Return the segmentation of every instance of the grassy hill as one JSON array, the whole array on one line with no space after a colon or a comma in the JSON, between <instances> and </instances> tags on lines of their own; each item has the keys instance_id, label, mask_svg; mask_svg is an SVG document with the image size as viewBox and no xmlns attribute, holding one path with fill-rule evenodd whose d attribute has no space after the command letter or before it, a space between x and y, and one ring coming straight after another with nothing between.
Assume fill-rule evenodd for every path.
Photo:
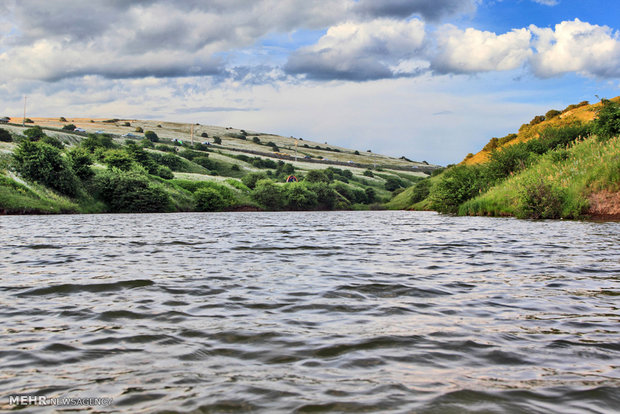
<instances>
[{"instance_id":1,"label":"grassy hill","mask_svg":"<svg viewBox=\"0 0 620 414\"><path fill-rule=\"evenodd\" d=\"M494 138L477 154L469 154L463 162L412 186L395 197L387 204L389 208L430 209L442 212L466 215L515 216L525 218L581 218L585 217L620 218L620 97L590 105L585 102L570 106L562 111L550 110L546 115L537 116L529 124L524 124L516 134L510 134L503 138Z\"/></svg>"},{"instance_id":2,"label":"grassy hill","mask_svg":"<svg viewBox=\"0 0 620 414\"><path fill-rule=\"evenodd\" d=\"M423 162L418 162L296 138L228 127L209 126L157 121L106 119L33 118L23 125L20 117L0 126L0 213L110 212L184 211L212 211L246 209L273 210L346 209L377 208L396 192L412 185L439 167ZM284 183L289 176L295 176L299 183Z\"/></svg>"}]
</instances>

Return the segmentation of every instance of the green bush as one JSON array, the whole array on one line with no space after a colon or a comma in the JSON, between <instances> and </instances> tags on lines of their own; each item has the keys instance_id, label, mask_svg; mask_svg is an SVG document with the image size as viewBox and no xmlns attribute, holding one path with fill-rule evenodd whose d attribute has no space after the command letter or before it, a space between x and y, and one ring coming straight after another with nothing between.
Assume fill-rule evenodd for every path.
<instances>
[{"instance_id":1,"label":"green bush","mask_svg":"<svg viewBox=\"0 0 620 414\"><path fill-rule=\"evenodd\" d=\"M107 170L96 175L93 181L93 192L96 198L106 203L110 212L119 213L133 213L166 212L170 207L171 201L167 193L160 187L151 183L146 175L138 171L132 171L126 172L118 170Z\"/></svg>"},{"instance_id":2,"label":"green bush","mask_svg":"<svg viewBox=\"0 0 620 414\"><path fill-rule=\"evenodd\" d=\"M257 182L251 193L252 199L268 210L279 210L283 208L285 202L282 188L269 179L262 179Z\"/></svg>"},{"instance_id":3,"label":"green bush","mask_svg":"<svg viewBox=\"0 0 620 414\"><path fill-rule=\"evenodd\" d=\"M0 142L12 142L13 140L12 136L11 135L8 131L4 129L0 129Z\"/></svg>"},{"instance_id":4,"label":"green bush","mask_svg":"<svg viewBox=\"0 0 620 414\"><path fill-rule=\"evenodd\" d=\"M413 186L411 198L409 203L414 204L420 202L427 198L429 196L432 183L429 179L425 179L420 181Z\"/></svg>"},{"instance_id":5,"label":"green bush","mask_svg":"<svg viewBox=\"0 0 620 414\"><path fill-rule=\"evenodd\" d=\"M519 192L519 204L517 210L517 217L521 218L538 219L557 219L561 217L564 199L564 195L560 190L556 189L550 184L546 183L541 178L527 182L522 187Z\"/></svg>"},{"instance_id":6,"label":"green bush","mask_svg":"<svg viewBox=\"0 0 620 414\"><path fill-rule=\"evenodd\" d=\"M551 109L553 110L549 110L545 115L545 119L549 120L550 119L554 118L560 115L562 112L557 110Z\"/></svg>"},{"instance_id":7,"label":"green bush","mask_svg":"<svg viewBox=\"0 0 620 414\"><path fill-rule=\"evenodd\" d=\"M165 166L158 166L156 171L158 176L164 179L173 179L174 175L172 171L169 167Z\"/></svg>"},{"instance_id":8,"label":"green bush","mask_svg":"<svg viewBox=\"0 0 620 414\"><path fill-rule=\"evenodd\" d=\"M492 152L490 156L490 159L486 166L488 178L491 183L505 178L512 174L525 169L531 162L531 155L527 144L514 144Z\"/></svg>"},{"instance_id":9,"label":"green bush","mask_svg":"<svg viewBox=\"0 0 620 414\"><path fill-rule=\"evenodd\" d=\"M214 143L217 144L221 144L222 142L221 138L217 136L214 136L213 139Z\"/></svg>"},{"instance_id":10,"label":"green bush","mask_svg":"<svg viewBox=\"0 0 620 414\"><path fill-rule=\"evenodd\" d=\"M151 131L146 131L144 134L145 138L152 142L159 142L159 138L158 136L155 132Z\"/></svg>"},{"instance_id":11,"label":"green bush","mask_svg":"<svg viewBox=\"0 0 620 414\"><path fill-rule=\"evenodd\" d=\"M388 177L384 185L386 190L391 192L399 188L404 186L401 180L395 177Z\"/></svg>"},{"instance_id":12,"label":"green bush","mask_svg":"<svg viewBox=\"0 0 620 414\"><path fill-rule=\"evenodd\" d=\"M73 131L77 128L76 127L74 124L67 124L62 127L62 130Z\"/></svg>"},{"instance_id":13,"label":"green bush","mask_svg":"<svg viewBox=\"0 0 620 414\"><path fill-rule=\"evenodd\" d=\"M284 186L284 197L285 207L289 210L313 210L318 204L317 194L311 191L302 183L290 183Z\"/></svg>"},{"instance_id":14,"label":"green bush","mask_svg":"<svg viewBox=\"0 0 620 414\"><path fill-rule=\"evenodd\" d=\"M111 136L100 134L89 134L88 137L81 141L80 145L86 149L91 153L94 153L97 148L101 148L108 149L117 148L119 145L115 144Z\"/></svg>"},{"instance_id":15,"label":"green bush","mask_svg":"<svg viewBox=\"0 0 620 414\"><path fill-rule=\"evenodd\" d=\"M91 179L94 173L91 167L93 163L92 157L89 152L85 149L81 147L74 147L68 154L71 164L72 169L78 178L82 180L86 180Z\"/></svg>"},{"instance_id":16,"label":"green bush","mask_svg":"<svg viewBox=\"0 0 620 414\"><path fill-rule=\"evenodd\" d=\"M228 204L220 192L213 188L199 188L194 194L195 207L197 211L212 212L221 211L230 206Z\"/></svg>"},{"instance_id":17,"label":"green bush","mask_svg":"<svg viewBox=\"0 0 620 414\"><path fill-rule=\"evenodd\" d=\"M63 194L71 197L76 195L78 191L78 180L69 163L69 161L62 156L62 152L57 148L41 142L34 142L27 140L23 140L16 149L13 155L15 162L16 169L25 179L38 182Z\"/></svg>"},{"instance_id":18,"label":"green bush","mask_svg":"<svg viewBox=\"0 0 620 414\"><path fill-rule=\"evenodd\" d=\"M144 132L142 127L137 127L135 130L135 132L141 133Z\"/></svg>"},{"instance_id":19,"label":"green bush","mask_svg":"<svg viewBox=\"0 0 620 414\"><path fill-rule=\"evenodd\" d=\"M193 162L207 169L212 170L217 170L218 165L217 164L217 163L212 160L207 157L209 156L202 156L202 155L193 159Z\"/></svg>"},{"instance_id":20,"label":"green bush","mask_svg":"<svg viewBox=\"0 0 620 414\"><path fill-rule=\"evenodd\" d=\"M47 144L59 149L63 150L65 146L62 141L61 142L58 138L52 137L45 135L40 141Z\"/></svg>"},{"instance_id":21,"label":"green bush","mask_svg":"<svg viewBox=\"0 0 620 414\"><path fill-rule=\"evenodd\" d=\"M616 136L620 135L620 103L619 103L604 99L602 102L602 107L598 109L597 116L592 125L592 132L597 135L598 139L604 141Z\"/></svg>"},{"instance_id":22,"label":"green bush","mask_svg":"<svg viewBox=\"0 0 620 414\"><path fill-rule=\"evenodd\" d=\"M34 126L34 127L26 129L23 134L31 140L31 141L35 141L39 140L45 136L45 134L40 126Z\"/></svg>"},{"instance_id":23,"label":"green bush","mask_svg":"<svg viewBox=\"0 0 620 414\"><path fill-rule=\"evenodd\" d=\"M265 173L261 172L255 172L245 175L242 179L242 183L246 186L251 189L255 188L258 181L262 180L267 179L267 175Z\"/></svg>"},{"instance_id":24,"label":"green bush","mask_svg":"<svg viewBox=\"0 0 620 414\"><path fill-rule=\"evenodd\" d=\"M177 151L176 147L168 145L165 145L161 144L163 145L158 145L153 149L164 152L176 153Z\"/></svg>"},{"instance_id":25,"label":"green bush","mask_svg":"<svg viewBox=\"0 0 620 414\"><path fill-rule=\"evenodd\" d=\"M204 138L208 138L209 137L208 134L209 133L203 132L200 136Z\"/></svg>"},{"instance_id":26,"label":"green bush","mask_svg":"<svg viewBox=\"0 0 620 414\"><path fill-rule=\"evenodd\" d=\"M324 183L328 183L330 182L330 178L322 171L318 170L310 170L306 175L304 180L310 183L316 183L320 182Z\"/></svg>"},{"instance_id":27,"label":"green bush","mask_svg":"<svg viewBox=\"0 0 620 414\"><path fill-rule=\"evenodd\" d=\"M325 182L319 182L315 183L307 184L307 188L311 191L316 194L317 202L317 208L324 210L332 210L335 206L336 202L339 197L338 193Z\"/></svg>"},{"instance_id":28,"label":"green bush","mask_svg":"<svg viewBox=\"0 0 620 414\"><path fill-rule=\"evenodd\" d=\"M369 169L368 169L363 172L363 174L364 176L369 177L374 177L374 173Z\"/></svg>"},{"instance_id":29,"label":"green bush","mask_svg":"<svg viewBox=\"0 0 620 414\"><path fill-rule=\"evenodd\" d=\"M129 171L134 164L134 160L129 153L123 149L113 149L107 151L104 156L103 161L108 167L112 168L116 168L123 171Z\"/></svg>"},{"instance_id":30,"label":"green bush","mask_svg":"<svg viewBox=\"0 0 620 414\"><path fill-rule=\"evenodd\" d=\"M377 201L376 193L375 189L371 187L367 187L365 190L366 197L367 203L371 204Z\"/></svg>"},{"instance_id":31,"label":"green bush","mask_svg":"<svg viewBox=\"0 0 620 414\"><path fill-rule=\"evenodd\" d=\"M434 210L444 213L457 213L459 205L479 194L485 185L482 168L478 166L470 166L460 165L447 169L441 178L437 180L431 188L429 196Z\"/></svg>"}]
</instances>

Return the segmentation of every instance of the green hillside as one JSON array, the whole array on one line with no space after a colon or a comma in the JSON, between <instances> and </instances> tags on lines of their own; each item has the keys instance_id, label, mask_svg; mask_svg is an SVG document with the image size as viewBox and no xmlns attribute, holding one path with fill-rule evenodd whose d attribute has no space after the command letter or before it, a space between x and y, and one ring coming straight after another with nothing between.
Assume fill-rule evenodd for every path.
<instances>
[{"instance_id":1,"label":"green hillside","mask_svg":"<svg viewBox=\"0 0 620 414\"><path fill-rule=\"evenodd\" d=\"M254 210L319 210L380 208L394 194L424 178L437 167L427 163L389 157L365 151L353 150L291 137L286 137L231 128L135 120L77 120L34 118L30 124L10 123L0 126L0 213L10 214L39 213L156 212Z\"/></svg>"},{"instance_id":2,"label":"green hillside","mask_svg":"<svg viewBox=\"0 0 620 414\"><path fill-rule=\"evenodd\" d=\"M392 199L386 206L396 209L424 209L463 215L515 216L522 218L583 218L587 217L620 218L620 99L616 98L593 105L582 104L570 106L566 112L573 111L569 116L559 117L560 111L551 112L552 119L541 116L534 122L523 126L519 134L515 134L506 140L492 140L493 145L477 154L468 156L463 163L451 167L410 187Z\"/></svg>"}]
</instances>

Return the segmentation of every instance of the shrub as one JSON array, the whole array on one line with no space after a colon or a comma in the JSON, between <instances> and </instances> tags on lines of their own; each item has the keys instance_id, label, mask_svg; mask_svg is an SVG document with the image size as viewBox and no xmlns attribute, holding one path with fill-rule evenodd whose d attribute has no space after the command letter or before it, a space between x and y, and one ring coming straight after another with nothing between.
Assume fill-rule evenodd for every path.
<instances>
[{"instance_id":1,"label":"shrub","mask_svg":"<svg viewBox=\"0 0 620 414\"><path fill-rule=\"evenodd\" d=\"M74 124L67 124L62 127L62 130L73 131L77 128L76 127Z\"/></svg>"},{"instance_id":2,"label":"shrub","mask_svg":"<svg viewBox=\"0 0 620 414\"><path fill-rule=\"evenodd\" d=\"M217 144L221 144L222 142L221 138L217 136L214 136L213 139L214 143Z\"/></svg>"},{"instance_id":3,"label":"shrub","mask_svg":"<svg viewBox=\"0 0 620 414\"><path fill-rule=\"evenodd\" d=\"M175 147L168 145L157 145L153 148L159 151L166 152L174 153L178 151L177 150Z\"/></svg>"},{"instance_id":4,"label":"shrub","mask_svg":"<svg viewBox=\"0 0 620 414\"><path fill-rule=\"evenodd\" d=\"M316 207L318 203L317 195L311 191L302 183L290 183L285 186L284 191L285 207L290 210L310 210Z\"/></svg>"},{"instance_id":5,"label":"shrub","mask_svg":"<svg viewBox=\"0 0 620 414\"><path fill-rule=\"evenodd\" d=\"M620 104L606 99L601 101L603 106L597 110L597 116L592 125L592 132L597 135L599 140L607 140L615 136L620 135Z\"/></svg>"},{"instance_id":6,"label":"shrub","mask_svg":"<svg viewBox=\"0 0 620 414\"><path fill-rule=\"evenodd\" d=\"M258 181L267 179L267 175L265 173L261 172L254 172L246 175L242 178L242 183L246 186L251 189L255 188Z\"/></svg>"},{"instance_id":7,"label":"shrub","mask_svg":"<svg viewBox=\"0 0 620 414\"><path fill-rule=\"evenodd\" d=\"M45 134L40 126L36 126L27 129L24 131L24 135L30 139L32 141L36 141L44 137L46 135Z\"/></svg>"},{"instance_id":8,"label":"shrub","mask_svg":"<svg viewBox=\"0 0 620 414\"><path fill-rule=\"evenodd\" d=\"M535 116L530 122L529 125L531 126L536 125L545 121L545 116L541 115L537 115L539 116Z\"/></svg>"},{"instance_id":9,"label":"shrub","mask_svg":"<svg viewBox=\"0 0 620 414\"><path fill-rule=\"evenodd\" d=\"M163 212L169 209L171 201L168 195L161 187L151 184L147 176L140 172L136 171L125 172L117 170L109 170L99 174L94 178L93 191L95 197L106 203L110 211L116 213L132 213Z\"/></svg>"},{"instance_id":10,"label":"shrub","mask_svg":"<svg viewBox=\"0 0 620 414\"><path fill-rule=\"evenodd\" d=\"M140 145L144 148L153 148L155 147L152 141L149 140L145 138L140 141Z\"/></svg>"},{"instance_id":11,"label":"shrub","mask_svg":"<svg viewBox=\"0 0 620 414\"><path fill-rule=\"evenodd\" d=\"M401 180L395 177L388 177L384 185L386 190L389 191L393 191L397 189L398 188L403 187L403 184Z\"/></svg>"},{"instance_id":12,"label":"shrub","mask_svg":"<svg viewBox=\"0 0 620 414\"><path fill-rule=\"evenodd\" d=\"M431 188L429 197L431 198L432 208L443 213L455 213L458 209L459 205L479 194L485 185L482 169L478 166L471 166L459 165L446 170L444 174Z\"/></svg>"},{"instance_id":13,"label":"shrub","mask_svg":"<svg viewBox=\"0 0 620 414\"><path fill-rule=\"evenodd\" d=\"M483 150L488 151L492 151L496 149L499 145L499 139L494 137L483 147Z\"/></svg>"},{"instance_id":14,"label":"shrub","mask_svg":"<svg viewBox=\"0 0 620 414\"><path fill-rule=\"evenodd\" d=\"M252 140L254 143L259 144L262 142L260 140L259 137L253 137Z\"/></svg>"},{"instance_id":15,"label":"shrub","mask_svg":"<svg viewBox=\"0 0 620 414\"><path fill-rule=\"evenodd\" d=\"M152 142L159 142L159 138L158 136L155 132L151 131L146 131L144 134L145 138Z\"/></svg>"},{"instance_id":16,"label":"shrub","mask_svg":"<svg viewBox=\"0 0 620 414\"><path fill-rule=\"evenodd\" d=\"M118 147L110 136L106 135L98 134L89 134L87 138L81 141L80 145L89 151L89 152L94 153L97 148L101 148L110 149Z\"/></svg>"},{"instance_id":17,"label":"shrub","mask_svg":"<svg viewBox=\"0 0 620 414\"><path fill-rule=\"evenodd\" d=\"M199 157L195 157L192 161L197 164L207 169L212 170L216 170L217 168L217 164L206 156L197 156Z\"/></svg>"},{"instance_id":18,"label":"shrub","mask_svg":"<svg viewBox=\"0 0 620 414\"><path fill-rule=\"evenodd\" d=\"M134 165L134 161L130 154L126 151L122 149L113 149L107 151L104 156L103 162L111 168L117 168L123 171L129 171L132 167Z\"/></svg>"},{"instance_id":19,"label":"shrub","mask_svg":"<svg viewBox=\"0 0 620 414\"><path fill-rule=\"evenodd\" d=\"M363 172L363 174L364 176L369 177L374 177L374 173L369 169L368 169Z\"/></svg>"},{"instance_id":20,"label":"shrub","mask_svg":"<svg viewBox=\"0 0 620 414\"><path fill-rule=\"evenodd\" d=\"M328 183L331 181L330 180L326 174L322 171L318 170L311 170L306 174L305 181L312 183L317 183L319 182Z\"/></svg>"},{"instance_id":21,"label":"shrub","mask_svg":"<svg viewBox=\"0 0 620 414\"><path fill-rule=\"evenodd\" d=\"M38 182L59 192L68 196L76 196L78 189L78 179L69 164L68 160L63 157L60 150L47 144L40 142L32 142L24 139L16 149L13 155L15 162L17 171L25 178L29 180Z\"/></svg>"},{"instance_id":22,"label":"shrub","mask_svg":"<svg viewBox=\"0 0 620 414\"><path fill-rule=\"evenodd\" d=\"M124 121L123 126L128 127L132 126L131 125L129 122L125 122Z\"/></svg>"},{"instance_id":23,"label":"shrub","mask_svg":"<svg viewBox=\"0 0 620 414\"><path fill-rule=\"evenodd\" d=\"M515 144L492 152L489 161L486 166L488 177L492 183L505 178L512 174L522 170L530 164L531 154L528 150L528 144Z\"/></svg>"},{"instance_id":24,"label":"shrub","mask_svg":"<svg viewBox=\"0 0 620 414\"><path fill-rule=\"evenodd\" d=\"M64 149L65 145L58 139L54 137L47 136L45 135L40 141L47 144L59 149Z\"/></svg>"},{"instance_id":25,"label":"shrub","mask_svg":"<svg viewBox=\"0 0 620 414\"><path fill-rule=\"evenodd\" d=\"M557 110L551 109L553 110L549 110L545 115L545 118L548 120L556 117L559 116L562 112Z\"/></svg>"},{"instance_id":26,"label":"shrub","mask_svg":"<svg viewBox=\"0 0 620 414\"><path fill-rule=\"evenodd\" d=\"M322 182L318 182L307 185L308 189L316 194L317 202L317 206L319 209L330 210L334 208L338 195L334 189L330 187L327 183Z\"/></svg>"},{"instance_id":27,"label":"shrub","mask_svg":"<svg viewBox=\"0 0 620 414\"><path fill-rule=\"evenodd\" d=\"M220 192L213 188L199 188L194 194L194 198L195 206L196 210L201 211L207 212L222 211L229 206L224 198L220 193Z\"/></svg>"},{"instance_id":28,"label":"shrub","mask_svg":"<svg viewBox=\"0 0 620 414\"><path fill-rule=\"evenodd\" d=\"M161 166L157 166L157 171L156 171L158 176L164 179L173 179L174 175L172 171L169 167L159 165Z\"/></svg>"},{"instance_id":29,"label":"shrub","mask_svg":"<svg viewBox=\"0 0 620 414\"><path fill-rule=\"evenodd\" d=\"M365 190L366 198L368 203L373 203L377 200L376 196L376 192L374 188L370 187L367 187Z\"/></svg>"},{"instance_id":30,"label":"shrub","mask_svg":"<svg viewBox=\"0 0 620 414\"><path fill-rule=\"evenodd\" d=\"M136 127L135 130L135 132L141 133L144 132L143 128L141 127Z\"/></svg>"},{"instance_id":31,"label":"shrub","mask_svg":"<svg viewBox=\"0 0 620 414\"><path fill-rule=\"evenodd\" d=\"M191 161L195 158L198 157L207 157L210 155L208 154L204 154L200 152L187 149L182 150L178 155Z\"/></svg>"},{"instance_id":32,"label":"shrub","mask_svg":"<svg viewBox=\"0 0 620 414\"><path fill-rule=\"evenodd\" d=\"M264 179L258 181L252 191L251 194L252 199L268 210L280 210L284 205L284 198L282 188L270 180Z\"/></svg>"},{"instance_id":33,"label":"shrub","mask_svg":"<svg viewBox=\"0 0 620 414\"><path fill-rule=\"evenodd\" d=\"M13 140L12 136L11 135L8 131L4 129L0 129L0 142L12 142Z\"/></svg>"},{"instance_id":34,"label":"shrub","mask_svg":"<svg viewBox=\"0 0 620 414\"><path fill-rule=\"evenodd\" d=\"M28 118L27 118L22 122L27 123L34 123L34 121L32 119Z\"/></svg>"},{"instance_id":35,"label":"shrub","mask_svg":"<svg viewBox=\"0 0 620 414\"><path fill-rule=\"evenodd\" d=\"M71 167L74 172L78 178L82 180L86 180L91 179L94 173L91 167L93 163L92 157L89 152L85 149L81 147L74 147L68 154L69 158L71 162Z\"/></svg>"},{"instance_id":36,"label":"shrub","mask_svg":"<svg viewBox=\"0 0 620 414\"><path fill-rule=\"evenodd\" d=\"M519 204L517 210L517 217L521 218L538 219L556 219L561 217L564 195L561 191L554 188L539 178L539 179L527 182L522 187L519 192Z\"/></svg>"},{"instance_id":37,"label":"shrub","mask_svg":"<svg viewBox=\"0 0 620 414\"><path fill-rule=\"evenodd\" d=\"M432 183L429 179L425 179L420 181L413 186L412 193L410 201L413 204L420 202L427 198L429 196Z\"/></svg>"},{"instance_id":38,"label":"shrub","mask_svg":"<svg viewBox=\"0 0 620 414\"><path fill-rule=\"evenodd\" d=\"M201 132L201 137L206 138L210 137L208 135L208 133L204 132L202 134Z\"/></svg>"},{"instance_id":39,"label":"shrub","mask_svg":"<svg viewBox=\"0 0 620 414\"><path fill-rule=\"evenodd\" d=\"M66 118L61 116L59 119L59 122L67 122Z\"/></svg>"}]
</instances>

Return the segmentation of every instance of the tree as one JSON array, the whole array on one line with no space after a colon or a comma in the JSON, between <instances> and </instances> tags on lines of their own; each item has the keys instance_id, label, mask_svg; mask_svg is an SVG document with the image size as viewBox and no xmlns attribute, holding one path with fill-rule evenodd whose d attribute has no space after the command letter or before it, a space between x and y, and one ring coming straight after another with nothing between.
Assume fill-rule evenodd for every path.
<instances>
[{"instance_id":1,"label":"tree","mask_svg":"<svg viewBox=\"0 0 620 414\"><path fill-rule=\"evenodd\" d=\"M199 188L194 194L194 199L197 211L211 212L224 210L228 206L224 198L220 193L220 192L213 188Z\"/></svg>"},{"instance_id":2,"label":"tree","mask_svg":"<svg viewBox=\"0 0 620 414\"><path fill-rule=\"evenodd\" d=\"M12 142L13 140L11 135L8 131L4 129L0 129L0 142Z\"/></svg>"},{"instance_id":3,"label":"tree","mask_svg":"<svg viewBox=\"0 0 620 414\"><path fill-rule=\"evenodd\" d=\"M616 136L620 135L620 104L606 99L602 101L602 107L597 112L598 116L594 121L592 127L592 132L597 135L599 140L606 140Z\"/></svg>"},{"instance_id":4,"label":"tree","mask_svg":"<svg viewBox=\"0 0 620 414\"><path fill-rule=\"evenodd\" d=\"M36 126L27 129L24 131L24 135L30 139L32 141L37 141L45 136L45 134L40 126Z\"/></svg>"},{"instance_id":5,"label":"tree","mask_svg":"<svg viewBox=\"0 0 620 414\"><path fill-rule=\"evenodd\" d=\"M77 128L76 127L74 124L67 124L62 127L62 130L73 131Z\"/></svg>"},{"instance_id":6,"label":"tree","mask_svg":"<svg viewBox=\"0 0 620 414\"><path fill-rule=\"evenodd\" d=\"M401 180L395 177L388 177L385 183L385 189L389 191L393 191L397 189L398 188L403 187Z\"/></svg>"},{"instance_id":7,"label":"tree","mask_svg":"<svg viewBox=\"0 0 620 414\"><path fill-rule=\"evenodd\" d=\"M278 210L282 208L284 204L284 200L282 188L270 180L261 180L256 183L255 188L251 191L251 198L267 209L272 210Z\"/></svg>"},{"instance_id":8,"label":"tree","mask_svg":"<svg viewBox=\"0 0 620 414\"><path fill-rule=\"evenodd\" d=\"M220 137L216 136L214 136L213 139L214 143L219 145L220 143L221 145L222 141Z\"/></svg>"},{"instance_id":9,"label":"tree","mask_svg":"<svg viewBox=\"0 0 620 414\"><path fill-rule=\"evenodd\" d=\"M13 155L15 162L17 171L26 179L40 183L61 193L68 196L76 196L78 189L78 181L67 159L62 156L61 150L42 142L34 142L24 139L16 149Z\"/></svg>"},{"instance_id":10,"label":"tree","mask_svg":"<svg viewBox=\"0 0 620 414\"><path fill-rule=\"evenodd\" d=\"M74 147L68 154L69 158L71 162L71 167L74 172L78 178L82 180L86 180L91 178L94 174L91 166L93 162L92 158L89 152L85 149L81 147Z\"/></svg>"},{"instance_id":11,"label":"tree","mask_svg":"<svg viewBox=\"0 0 620 414\"><path fill-rule=\"evenodd\" d=\"M151 131L146 131L144 134L145 138L152 142L159 142L159 138L158 136L155 132Z\"/></svg>"}]
</instances>

